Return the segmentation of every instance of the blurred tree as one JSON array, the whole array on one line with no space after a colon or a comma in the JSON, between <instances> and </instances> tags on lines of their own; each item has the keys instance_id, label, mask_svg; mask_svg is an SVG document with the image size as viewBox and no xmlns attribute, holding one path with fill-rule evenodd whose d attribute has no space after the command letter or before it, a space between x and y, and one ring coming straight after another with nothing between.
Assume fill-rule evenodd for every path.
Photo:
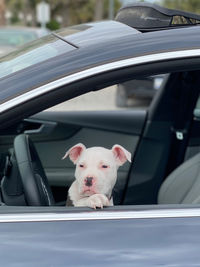
<instances>
[{"instance_id":1,"label":"blurred tree","mask_svg":"<svg viewBox=\"0 0 200 267\"><path fill-rule=\"evenodd\" d=\"M96 0L94 14L94 20L97 21L102 20L103 16L104 2L104 0Z\"/></svg>"},{"instance_id":2,"label":"blurred tree","mask_svg":"<svg viewBox=\"0 0 200 267\"><path fill-rule=\"evenodd\" d=\"M47 23L46 27L52 31L56 30L60 28L60 25L56 20L52 19L51 20L49 23Z\"/></svg>"},{"instance_id":3,"label":"blurred tree","mask_svg":"<svg viewBox=\"0 0 200 267\"><path fill-rule=\"evenodd\" d=\"M86 22L90 21L106 19L108 18L108 12L109 0L75 0L77 1L71 0L45 0L51 5L52 19L56 20L56 16L61 15L63 21L62 22L62 26L67 26ZM121 5L119 1L120 0L114 0L114 6L115 14L118 9L119 9Z\"/></svg>"},{"instance_id":4,"label":"blurred tree","mask_svg":"<svg viewBox=\"0 0 200 267\"><path fill-rule=\"evenodd\" d=\"M52 13L52 18L56 20L56 16L59 15L62 17L62 26L67 26L72 24L76 24L76 20L79 20L82 10L87 3L89 1L85 0L75 0L77 1L71 0L59 0L61 1L55 0L49 0L45 1L48 2L50 4Z\"/></svg>"},{"instance_id":5,"label":"blurred tree","mask_svg":"<svg viewBox=\"0 0 200 267\"><path fill-rule=\"evenodd\" d=\"M200 13L200 0L163 0L164 7L165 6L169 8L182 9L180 10L188 11L196 13Z\"/></svg>"},{"instance_id":6,"label":"blurred tree","mask_svg":"<svg viewBox=\"0 0 200 267\"><path fill-rule=\"evenodd\" d=\"M22 24L26 25L35 26L37 25L36 18L36 14L35 10L36 4L40 2L40 0L6 0L7 5L9 9L12 13L12 15L14 19L14 21L20 21L17 19L19 14L20 12L22 16Z\"/></svg>"},{"instance_id":7,"label":"blurred tree","mask_svg":"<svg viewBox=\"0 0 200 267\"><path fill-rule=\"evenodd\" d=\"M104 0L104 10L103 19L108 19L109 17L109 0ZM121 5L120 1L116 0L114 0L114 18L116 14L119 9L120 9Z\"/></svg>"},{"instance_id":8,"label":"blurred tree","mask_svg":"<svg viewBox=\"0 0 200 267\"><path fill-rule=\"evenodd\" d=\"M62 27L96 20L100 20L108 18L108 12L109 0L45 0L45 2L50 4L51 14L52 21L48 24L52 29L57 28L60 24ZM10 11L12 12L14 19L13 21L17 21L17 17L20 12L23 15L22 24L27 25L33 26L37 25L36 18L36 5L43 0L6 0L6 3ZM119 0L114 0L114 8L115 12L121 6ZM58 16L62 21L57 21Z\"/></svg>"},{"instance_id":9,"label":"blurred tree","mask_svg":"<svg viewBox=\"0 0 200 267\"><path fill-rule=\"evenodd\" d=\"M5 25L5 0L0 0L0 25Z\"/></svg>"}]
</instances>

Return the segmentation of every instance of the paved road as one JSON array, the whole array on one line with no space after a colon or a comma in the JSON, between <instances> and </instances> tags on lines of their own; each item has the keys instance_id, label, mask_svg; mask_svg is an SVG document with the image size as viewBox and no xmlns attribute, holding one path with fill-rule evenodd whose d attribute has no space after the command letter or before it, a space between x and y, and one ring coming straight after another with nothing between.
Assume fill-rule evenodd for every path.
<instances>
[{"instance_id":1,"label":"paved road","mask_svg":"<svg viewBox=\"0 0 200 267\"><path fill-rule=\"evenodd\" d=\"M92 110L114 110L127 109L126 107L122 108L116 106L116 85L96 92L91 92L65 102L49 109L51 111L61 111L66 110L71 111ZM144 102L140 102L137 100L132 100L131 105L128 109L139 109L147 107L148 104L143 101Z\"/></svg>"},{"instance_id":2,"label":"paved road","mask_svg":"<svg viewBox=\"0 0 200 267\"><path fill-rule=\"evenodd\" d=\"M116 108L115 100L116 90L116 86L112 86L97 92L91 92L73 99L65 102L54 107L48 110L54 111L53 110L57 111L64 110L112 110L121 109L117 107Z\"/></svg>"}]
</instances>

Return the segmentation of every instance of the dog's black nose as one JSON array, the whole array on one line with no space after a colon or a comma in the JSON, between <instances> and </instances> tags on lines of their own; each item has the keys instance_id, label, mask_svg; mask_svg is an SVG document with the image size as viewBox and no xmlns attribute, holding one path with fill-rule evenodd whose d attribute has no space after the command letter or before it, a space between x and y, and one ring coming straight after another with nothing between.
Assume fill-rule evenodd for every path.
<instances>
[{"instance_id":1,"label":"dog's black nose","mask_svg":"<svg viewBox=\"0 0 200 267\"><path fill-rule=\"evenodd\" d=\"M86 177L85 181L85 185L89 187L92 186L93 177Z\"/></svg>"}]
</instances>

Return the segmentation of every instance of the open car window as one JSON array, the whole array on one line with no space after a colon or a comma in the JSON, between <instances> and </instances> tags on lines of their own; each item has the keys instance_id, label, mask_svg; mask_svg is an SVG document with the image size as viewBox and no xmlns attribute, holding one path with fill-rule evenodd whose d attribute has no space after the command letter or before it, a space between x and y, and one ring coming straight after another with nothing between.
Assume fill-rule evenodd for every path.
<instances>
[{"instance_id":1,"label":"open car window","mask_svg":"<svg viewBox=\"0 0 200 267\"><path fill-rule=\"evenodd\" d=\"M161 74L159 75L147 76L113 85L109 87L103 88L102 90L95 92L90 92L88 93L57 105L49 109L49 111L66 111L103 110L133 109L137 109L148 108L152 101L155 96L163 84L167 74Z\"/></svg>"},{"instance_id":2,"label":"open car window","mask_svg":"<svg viewBox=\"0 0 200 267\"><path fill-rule=\"evenodd\" d=\"M156 172L155 170L164 170L169 156L164 151L161 147L168 148L170 140L174 135L171 125L172 125L173 115L168 108L168 102L172 105L173 109L177 108L173 101L169 100L167 95L157 102L155 101L154 111L155 123L153 119L148 119L148 128L146 122L149 115L150 114L147 107L141 106L133 109L131 105L126 107L119 107L117 101L119 85L130 84L137 85L139 89L139 80L146 90L150 90L155 89L154 97L156 98L157 94L162 95L166 90L168 94L177 88L181 91L182 78L186 75L197 75L192 72L188 74L184 72L173 72L175 73L137 77L133 80L128 77L127 82L122 78L122 83L118 83L103 89L83 95L79 97L69 100L59 105L26 119L15 126L17 128L11 128L0 137L6 145L1 146L2 157L6 162L8 154L12 162L11 167L11 171L16 162L15 155L23 155L19 145L15 147L15 136L19 134L23 134L27 135L35 146L47 179L45 183L49 183L56 205L65 206L66 201L69 189L74 181L75 165L68 155L65 160L61 160L65 154L70 148L79 143L83 144L86 148L93 147L104 147L110 150L116 145L119 145L129 152L134 160L134 165L127 159L118 170L118 177L113 193L114 204L118 206L127 205L157 204L158 192L152 190L146 191L149 186L153 187L155 182L154 178L157 174L157 190L158 190L161 182L165 177ZM18 195L16 200L14 196L16 188L10 185L13 178L19 179L19 175L15 176L15 172L10 171L8 166L8 179L9 183L5 181L4 176L6 172L2 173L4 193L3 198L11 205L26 206L24 199L24 191L18 187ZM146 168L141 167L141 157ZM33 152L33 163L35 158L35 152ZM129 187L130 182L136 185ZM14 152L11 148L19 150ZM142 150L138 149L142 144ZM160 164L160 158L164 160ZM152 155L152 148L155 153ZM39 172L40 177L43 171ZM130 86L128 91L132 90ZM159 121L156 120L158 115ZM175 99L178 103L179 99ZM27 161L23 159L22 162ZM12 172L12 179L10 178Z\"/></svg>"}]
</instances>

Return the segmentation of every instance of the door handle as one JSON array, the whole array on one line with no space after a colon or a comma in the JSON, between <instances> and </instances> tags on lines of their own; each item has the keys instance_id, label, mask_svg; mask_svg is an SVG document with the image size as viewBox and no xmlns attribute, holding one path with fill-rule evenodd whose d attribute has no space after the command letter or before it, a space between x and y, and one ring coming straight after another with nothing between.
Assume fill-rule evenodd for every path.
<instances>
[{"instance_id":1,"label":"door handle","mask_svg":"<svg viewBox=\"0 0 200 267\"><path fill-rule=\"evenodd\" d=\"M39 120L29 119L25 119L26 122L28 122L32 125L37 125L37 127L33 127L33 129L25 130L24 133L30 135L35 135L48 134L52 132L55 128L57 125L57 123L56 122L52 122Z\"/></svg>"}]
</instances>

